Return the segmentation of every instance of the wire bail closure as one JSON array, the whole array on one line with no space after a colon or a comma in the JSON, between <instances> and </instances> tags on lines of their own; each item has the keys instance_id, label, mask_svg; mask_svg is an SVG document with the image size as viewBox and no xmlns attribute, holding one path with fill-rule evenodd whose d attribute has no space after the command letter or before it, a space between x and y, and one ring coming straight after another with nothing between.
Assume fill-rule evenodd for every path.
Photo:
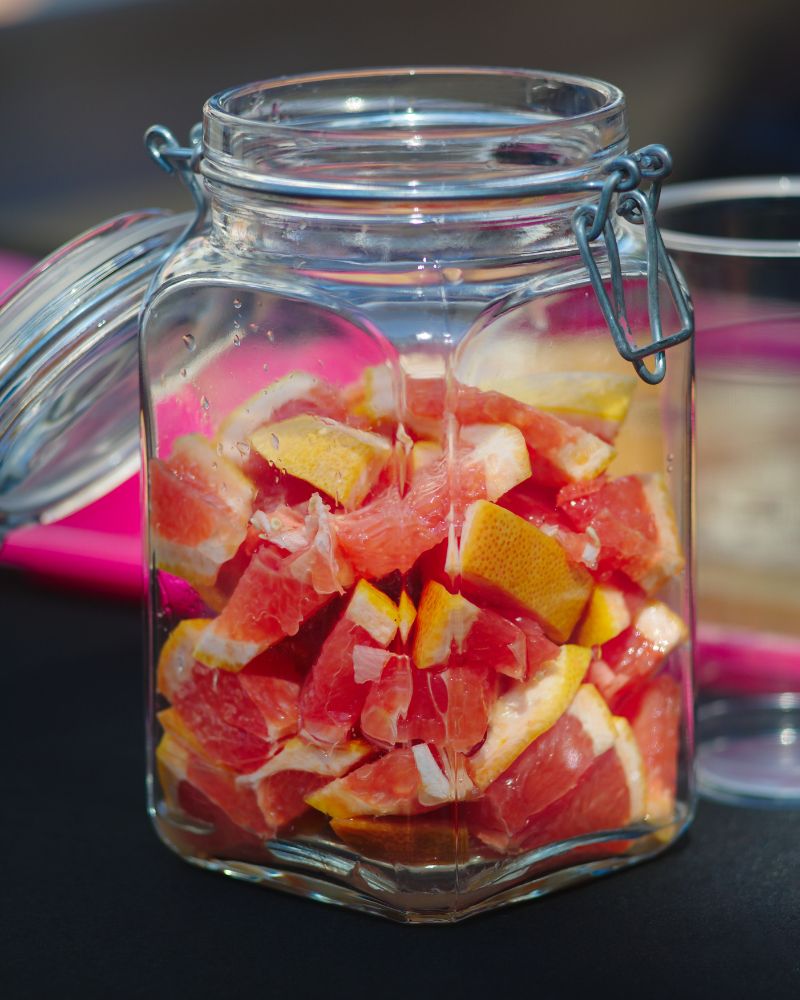
<instances>
[{"instance_id":1,"label":"wire bail closure","mask_svg":"<svg viewBox=\"0 0 800 1000\"><path fill-rule=\"evenodd\" d=\"M620 356L632 364L641 379L651 385L660 384L666 373L666 350L689 339L694 331L694 319L691 301L678 279L665 247L655 218L662 182L672 171L671 155L663 145L648 145L627 156L617 158L609 166L597 205L581 205L573 214L572 225L580 253L602 312ZM648 317L652 341L644 346L636 348L627 315L618 245L611 218L614 196L618 196L616 213L631 223L644 226L647 266ZM661 316L660 278L662 274L678 314L680 330L664 338ZM603 235L610 268L611 296L607 291L590 244ZM652 372L643 360L648 357L655 358ZM645 192L639 189L643 181L650 181L650 188Z\"/></svg>"},{"instance_id":2,"label":"wire bail closure","mask_svg":"<svg viewBox=\"0 0 800 1000\"><path fill-rule=\"evenodd\" d=\"M145 146L149 154L158 167L168 174L176 175L188 189L194 202L195 216L178 239L173 250L198 230L204 221L206 210L206 199L203 187L198 178L203 153L202 146L202 123L197 122L191 129L189 136L190 146L184 147L180 146L173 133L163 125L153 125L146 132L144 138Z\"/></svg>"},{"instance_id":3,"label":"wire bail closure","mask_svg":"<svg viewBox=\"0 0 800 1000\"><path fill-rule=\"evenodd\" d=\"M672 171L671 155L663 145L653 144L611 161L604 181L567 182L536 185L540 194L600 193L596 204L583 204L575 210L571 223L579 251L602 312L620 356L632 364L639 377L650 385L660 384L666 373L666 350L689 339L694 331L694 317L690 298L678 279L663 242L655 217L662 182ZM145 145L152 159L165 173L176 174L189 190L195 205L195 217L177 242L176 246L200 229L205 218L206 198L199 176L203 171L202 124L197 122L190 131L190 146L181 147L171 131L162 125L154 125L145 133ZM627 315L619 250L612 219L615 198L615 213L635 225L643 225L646 247L648 315L651 339L649 344L637 348ZM678 332L665 337L661 317L660 279L663 275L681 324ZM607 290L591 245L603 236L610 272L610 296ZM654 357L653 371L644 363L647 357ZM650 182L647 191L640 190L642 182Z\"/></svg>"}]
</instances>

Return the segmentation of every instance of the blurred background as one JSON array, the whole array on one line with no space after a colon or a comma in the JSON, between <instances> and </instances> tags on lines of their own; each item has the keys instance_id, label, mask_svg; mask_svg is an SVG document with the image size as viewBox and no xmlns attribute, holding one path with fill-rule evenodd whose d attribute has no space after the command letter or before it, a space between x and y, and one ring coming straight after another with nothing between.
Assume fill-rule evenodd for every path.
<instances>
[{"instance_id":1,"label":"blurred background","mask_svg":"<svg viewBox=\"0 0 800 1000\"><path fill-rule=\"evenodd\" d=\"M584 73L612 81L627 93L633 146L659 140L673 149L678 179L754 173L800 173L800 86L796 50L800 13L798 0L675 0L661 5L632 0L538 2L507 0L480 5L413 0L391 5L366 0L310 1L295 5L261 0L0 0L0 85L3 145L0 157L0 247L38 256L104 217L143 206L188 207L185 192L150 163L141 144L145 128L156 121L170 126L181 139L200 117L204 98L232 85L286 73L361 66L445 63L520 66Z\"/></svg>"}]
</instances>

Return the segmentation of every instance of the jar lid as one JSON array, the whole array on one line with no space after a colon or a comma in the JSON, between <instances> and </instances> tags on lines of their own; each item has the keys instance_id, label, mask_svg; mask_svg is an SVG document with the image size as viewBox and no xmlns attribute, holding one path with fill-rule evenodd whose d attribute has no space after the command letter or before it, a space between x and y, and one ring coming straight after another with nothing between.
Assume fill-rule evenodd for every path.
<instances>
[{"instance_id":1,"label":"jar lid","mask_svg":"<svg viewBox=\"0 0 800 1000\"><path fill-rule=\"evenodd\" d=\"M152 278L191 217L152 209L120 215L83 233L39 263L0 298L0 531L35 521L48 522L63 517L109 491L134 472L138 464L139 382L138 347L139 312Z\"/></svg>"}]
</instances>

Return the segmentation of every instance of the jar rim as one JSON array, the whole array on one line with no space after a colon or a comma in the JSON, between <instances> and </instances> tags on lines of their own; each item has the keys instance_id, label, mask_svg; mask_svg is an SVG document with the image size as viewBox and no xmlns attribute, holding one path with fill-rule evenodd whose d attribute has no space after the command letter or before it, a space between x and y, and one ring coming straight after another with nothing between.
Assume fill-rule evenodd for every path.
<instances>
[{"instance_id":1,"label":"jar rim","mask_svg":"<svg viewBox=\"0 0 800 1000\"><path fill-rule=\"evenodd\" d=\"M356 69L285 76L231 88L211 97L205 104L202 171L210 180L277 194L336 198L433 199L533 196L547 185L582 182L599 175L610 159L626 151L628 139L624 95L618 87L590 77L530 69L482 67L432 66Z\"/></svg>"}]
</instances>

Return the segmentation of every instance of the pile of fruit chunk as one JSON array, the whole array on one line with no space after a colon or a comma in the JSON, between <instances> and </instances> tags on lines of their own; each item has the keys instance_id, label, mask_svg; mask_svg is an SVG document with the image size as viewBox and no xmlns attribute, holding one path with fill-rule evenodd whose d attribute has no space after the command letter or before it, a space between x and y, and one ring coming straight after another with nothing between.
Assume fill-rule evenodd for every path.
<instances>
[{"instance_id":1,"label":"pile of fruit chunk","mask_svg":"<svg viewBox=\"0 0 800 1000\"><path fill-rule=\"evenodd\" d=\"M169 704L158 716L163 734L156 753L161 787L171 807L259 838L288 837L299 823L334 834L358 850L401 862L455 834L454 805L467 850L515 854L556 841L640 821L667 822L674 812L681 692L668 667L668 655L687 638L684 623L656 594L684 565L665 481L660 474L610 476L613 444L635 388L634 378L601 373L539 374L479 388L445 381L435 366L418 366L413 358L366 369L357 382L340 388L299 371L280 379L226 417L213 440L194 434L176 439L168 456L150 461L151 537L162 586L191 586L200 615L179 620L159 651L157 690Z\"/></svg>"}]
</instances>

